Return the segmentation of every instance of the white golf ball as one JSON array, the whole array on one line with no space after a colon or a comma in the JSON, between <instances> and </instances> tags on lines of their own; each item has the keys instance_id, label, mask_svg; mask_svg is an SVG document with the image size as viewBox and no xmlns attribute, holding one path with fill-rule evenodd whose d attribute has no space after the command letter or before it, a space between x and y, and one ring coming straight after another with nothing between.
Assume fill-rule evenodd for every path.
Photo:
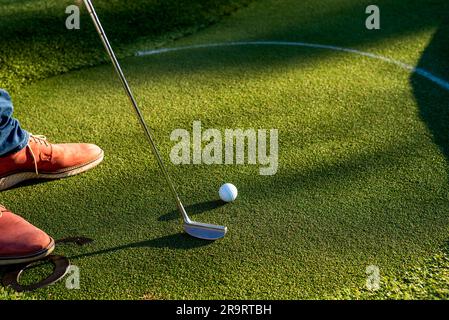
<instances>
[{"instance_id":1,"label":"white golf ball","mask_svg":"<svg viewBox=\"0 0 449 320\"><path fill-rule=\"evenodd\" d=\"M223 200L225 202L230 202L234 201L237 197L238 193L237 189L233 184L229 183L226 183L222 185L219 190L219 195L222 201Z\"/></svg>"}]
</instances>

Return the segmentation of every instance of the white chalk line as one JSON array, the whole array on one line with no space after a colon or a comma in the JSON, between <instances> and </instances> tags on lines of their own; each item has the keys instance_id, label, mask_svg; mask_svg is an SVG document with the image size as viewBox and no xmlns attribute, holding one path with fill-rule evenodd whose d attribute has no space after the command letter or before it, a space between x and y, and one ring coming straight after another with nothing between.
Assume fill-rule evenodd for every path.
<instances>
[{"instance_id":1,"label":"white chalk line","mask_svg":"<svg viewBox=\"0 0 449 320\"><path fill-rule=\"evenodd\" d=\"M168 48L163 48L145 51L140 51L136 52L136 56L146 56L178 51L195 49L219 47L242 46L287 46L304 47L329 50L344 52L359 55L383 61L395 65L412 73L415 73L433 82L449 92L449 82L436 76L424 69L415 67L400 61L380 55L355 49L340 47L336 46L310 43L300 42L276 41L244 41L242 42L228 42L192 45Z\"/></svg>"}]
</instances>

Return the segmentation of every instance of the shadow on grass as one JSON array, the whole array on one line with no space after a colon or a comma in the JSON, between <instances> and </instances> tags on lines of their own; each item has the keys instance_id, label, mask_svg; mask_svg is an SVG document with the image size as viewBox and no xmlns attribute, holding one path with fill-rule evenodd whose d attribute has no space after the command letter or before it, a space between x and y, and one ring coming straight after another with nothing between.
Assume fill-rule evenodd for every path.
<instances>
[{"instance_id":1,"label":"shadow on grass","mask_svg":"<svg viewBox=\"0 0 449 320\"><path fill-rule=\"evenodd\" d=\"M56 179L34 179L30 180L24 181L15 185L8 189L6 190L12 190L20 188L28 187L42 184L47 183L51 181L53 181Z\"/></svg>"},{"instance_id":2,"label":"shadow on grass","mask_svg":"<svg viewBox=\"0 0 449 320\"><path fill-rule=\"evenodd\" d=\"M193 238L184 233L178 233L171 235L162 237L154 239L141 241L128 244L87 253L69 257L67 258L72 259L77 259L101 255L105 254L114 253L118 251L130 249L135 248L171 248L176 249L187 250L202 247L212 243L210 241ZM2 266L0 269L0 280L7 272L11 271L14 266ZM39 264L28 269L35 269L43 264Z\"/></svg>"},{"instance_id":3,"label":"shadow on grass","mask_svg":"<svg viewBox=\"0 0 449 320\"><path fill-rule=\"evenodd\" d=\"M175 234L154 239L141 241L96 251L74 256L68 258L72 259L76 259L95 256L104 254L113 253L118 251L130 249L135 248L168 248L186 250L202 247L213 243L210 241L193 238L184 233Z\"/></svg>"},{"instance_id":4,"label":"shadow on grass","mask_svg":"<svg viewBox=\"0 0 449 320\"><path fill-rule=\"evenodd\" d=\"M449 162L449 91L442 88L431 82L424 79L417 74L413 74L410 79L411 86L412 86L414 95L419 106L420 116L426 124L434 140L447 160ZM420 59L417 67L427 70L436 75L448 81L449 77L449 18L445 20L435 33Z\"/></svg>"},{"instance_id":5,"label":"shadow on grass","mask_svg":"<svg viewBox=\"0 0 449 320\"><path fill-rule=\"evenodd\" d=\"M211 200L213 201L208 201L195 204L184 207L190 217L191 216L199 214L219 208L225 205L226 203L221 200ZM157 220L162 221L167 221L174 220L178 218L179 218L179 211L175 210L162 216Z\"/></svg>"}]
</instances>

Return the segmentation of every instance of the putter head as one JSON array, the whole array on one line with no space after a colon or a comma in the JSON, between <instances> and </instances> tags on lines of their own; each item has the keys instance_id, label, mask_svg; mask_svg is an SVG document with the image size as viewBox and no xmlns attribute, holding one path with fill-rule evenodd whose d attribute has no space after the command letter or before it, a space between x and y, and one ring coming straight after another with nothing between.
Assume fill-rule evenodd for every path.
<instances>
[{"instance_id":1,"label":"putter head","mask_svg":"<svg viewBox=\"0 0 449 320\"><path fill-rule=\"evenodd\" d=\"M224 237L227 231L227 227L210 224L201 223L193 221L183 223L185 232L192 236L196 238L207 240L211 240L211 241L220 239Z\"/></svg>"}]
</instances>

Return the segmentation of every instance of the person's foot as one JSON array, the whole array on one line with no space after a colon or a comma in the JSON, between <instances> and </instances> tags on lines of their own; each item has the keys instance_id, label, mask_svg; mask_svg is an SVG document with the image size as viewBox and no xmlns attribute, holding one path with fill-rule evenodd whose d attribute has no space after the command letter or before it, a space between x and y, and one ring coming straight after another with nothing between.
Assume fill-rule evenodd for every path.
<instances>
[{"instance_id":1,"label":"person's foot","mask_svg":"<svg viewBox=\"0 0 449 320\"><path fill-rule=\"evenodd\" d=\"M102 162L104 154L102 149L93 144L52 144L48 142L44 136L37 136L31 135L27 146L18 152L4 157L0 157L0 191L7 189L23 181L33 179L56 179L63 178L84 172L94 167Z\"/></svg>"},{"instance_id":2,"label":"person's foot","mask_svg":"<svg viewBox=\"0 0 449 320\"><path fill-rule=\"evenodd\" d=\"M45 233L22 218L14 214L1 205L0 206L0 265L6 265L26 263L41 259L49 255L54 250L55 246L54 240Z\"/></svg>"}]
</instances>

